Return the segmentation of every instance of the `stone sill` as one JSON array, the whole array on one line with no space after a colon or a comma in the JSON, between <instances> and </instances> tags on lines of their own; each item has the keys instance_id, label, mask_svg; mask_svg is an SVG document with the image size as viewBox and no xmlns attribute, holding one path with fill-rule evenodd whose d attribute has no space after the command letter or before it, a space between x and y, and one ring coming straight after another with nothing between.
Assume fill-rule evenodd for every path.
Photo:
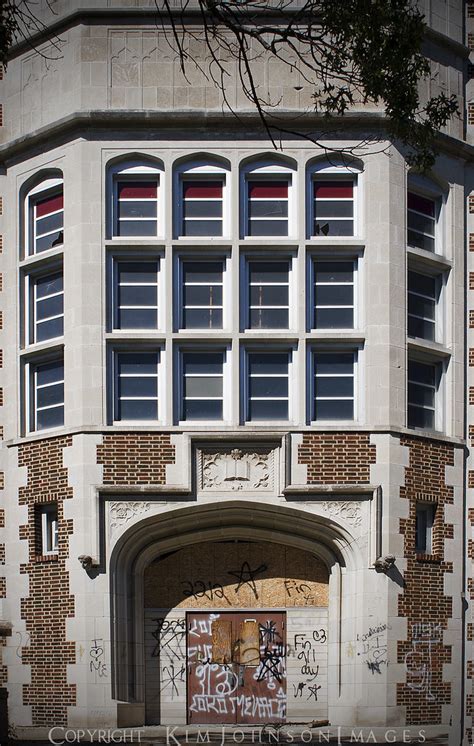
<instances>
[{"instance_id":1,"label":"stone sill","mask_svg":"<svg viewBox=\"0 0 474 746\"><path fill-rule=\"evenodd\" d=\"M444 560L439 556L434 554L416 553L415 556L416 561L424 563L435 564L439 564Z\"/></svg>"},{"instance_id":2,"label":"stone sill","mask_svg":"<svg viewBox=\"0 0 474 746\"><path fill-rule=\"evenodd\" d=\"M35 555L32 562L36 564L53 562L58 562L59 558L58 554L56 553L57 554L43 555Z\"/></svg>"}]
</instances>

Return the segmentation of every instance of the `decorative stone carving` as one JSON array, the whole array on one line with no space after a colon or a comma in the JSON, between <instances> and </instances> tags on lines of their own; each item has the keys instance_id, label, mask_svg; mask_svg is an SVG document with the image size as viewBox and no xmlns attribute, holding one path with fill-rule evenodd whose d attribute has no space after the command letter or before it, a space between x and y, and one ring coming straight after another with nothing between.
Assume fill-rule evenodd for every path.
<instances>
[{"instance_id":1,"label":"decorative stone carving","mask_svg":"<svg viewBox=\"0 0 474 746\"><path fill-rule=\"evenodd\" d=\"M327 501L321 503L321 508L332 517L334 517L356 527L361 525L362 519L361 501Z\"/></svg>"},{"instance_id":2,"label":"decorative stone carving","mask_svg":"<svg viewBox=\"0 0 474 746\"><path fill-rule=\"evenodd\" d=\"M149 502L139 501L120 501L116 502L111 502L109 510L109 523L111 532L115 531L135 517L143 514L149 511L151 506Z\"/></svg>"},{"instance_id":3,"label":"decorative stone carving","mask_svg":"<svg viewBox=\"0 0 474 746\"><path fill-rule=\"evenodd\" d=\"M217 451L203 450L198 451L199 485L201 491L224 492L247 492L251 491L266 492L274 492L275 454L273 449L258 449L230 448Z\"/></svg>"}]
</instances>

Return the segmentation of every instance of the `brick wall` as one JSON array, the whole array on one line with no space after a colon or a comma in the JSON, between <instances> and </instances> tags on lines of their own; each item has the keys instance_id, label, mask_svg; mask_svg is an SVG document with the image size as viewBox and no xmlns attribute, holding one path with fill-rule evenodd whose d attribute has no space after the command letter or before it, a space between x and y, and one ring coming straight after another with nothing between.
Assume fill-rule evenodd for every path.
<instances>
[{"instance_id":1,"label":"brick wall","mask_svg":"<svg viewBox=\"0 0 474 746\"><path fill-rule=\"evenodd\" d=\"M74 616L74 600L69 591L69 577L66 567L66 561L69 555L69 536L72 532L72 521L64 520L63 501L72 497L72 488L67 485L67 471L63 466L63 449L72 445L72 437L58 437L19 446L18 466L27 468L27 485L19 489L19 504L28 506L28 523L19 528L19 538L29 543L29 562L20 566L20 572L28 575L29 585L29 596L21 599L21 615L30 639L30 646L21 648L22 662L31 666L31 683L23 685L23 704L32 706L33 726L67 725L67 707L76 704L76 686L67 683L67 665L75 662L75 644L66 640L66 618ZM58 516L59 551L57 556L43 557L37 555L37 538L35 534L35 505L57 501Z\"/></svg>"},{"instance_id":2,"label":"brick wall","mask_svg":"<svg viewBox=\"0 0 474 746\"><path fill-rule=\"evenodd\" d=\"M357 484L370 483L370 465L376 462L376 447L370 444L370 435L366 433L305 433L298 454L299 463L307 465L307 483L312 484Z\"/></svg>"},{"instance_id":3,"label":"brick wall","mask_svg":"<svg viewBox=\"0 0 474 746\"><path fill-rule=\"evenodd\" d=\"M406 673L406 683L397 685L397 704L406 706L407 724L433 724L442 723L442 705L451 703L451 683L443 680L443 665L451 661L451 646L442 644L442 636L452 615L452 598L444 594L445 575L452 572L452 564L444 559L445 539L453 537L454 525L445 523L445 505L453 503L453 488L445 485L445 467L454 465L454 447L435 441L403 436L400 443L409 448L409 465L405 473L405 486L400 489L400 497L409 500L409 519L400 519L400 530L404 537L404 556L407 562L404 577L405 585L398 604L399 615L408 618L408 640L398 642L398 663L405 663ZM433 501L437 504L433 537L433 555L423 557L415 554L415 507L417 501ZM423 676L415 672L419 669L426 670Z\"/></svg>"},{"instance_id":4,"label":"brick wall","mask_svg":"<svg viewBox=\"0 0 474 746\"><path fill-rule=\"evenodd\" d=\"M151 485L164 484L166 480L166 465L174 462L174 447L170 442L170 435L166 433L117 433L119 434L104 435L102 444L97 447L98 464L103 464L103 485L140 485L147 484Z\"/></svg>"}]
</instances>

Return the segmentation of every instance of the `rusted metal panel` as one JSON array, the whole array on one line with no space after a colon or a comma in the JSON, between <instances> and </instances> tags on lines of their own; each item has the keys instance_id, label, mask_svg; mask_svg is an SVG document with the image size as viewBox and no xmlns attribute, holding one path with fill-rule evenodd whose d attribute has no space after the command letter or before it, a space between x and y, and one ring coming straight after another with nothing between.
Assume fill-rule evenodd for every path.
<instances>
[{"instance_id":1,"label":"rusted metal panel","mask_svg":"<svg viewBox=\"0 0 474 746\"><path fill-rule=\"evenodd\" d=\"M239 724L282 723L286 720L285 614L269 612L252 614L251 619L248 612L220 613L192 613L187 614L188 721L193 724L232 723ZM230 632L232 660L228 663L224 661L229 652L228 645Z\"/></svg>"}]
</instances>

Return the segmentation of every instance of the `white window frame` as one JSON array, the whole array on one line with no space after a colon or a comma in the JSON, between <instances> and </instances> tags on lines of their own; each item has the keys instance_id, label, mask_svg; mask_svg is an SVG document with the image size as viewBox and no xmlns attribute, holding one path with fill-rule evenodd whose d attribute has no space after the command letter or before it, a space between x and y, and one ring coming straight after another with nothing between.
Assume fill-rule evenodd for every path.
<instances>
[{"instance_id":1,"label":"white window frame","mask_svg":"<svg viewBox=\"0 0 474 746\"><path fill-rule=\"evenodd\" d=\"M210 242L222 241L230 238L231 234L231 173L229 168L214 160L210 156L208 160L203 158L198 160L192 159L186 160L174 167L173 174L173 238L191 243L203 241ZM182 231L184 216L183 181L187 179L192 180L222 180L222 236L184 236Z\"/></svg>"},{"instance_id":2,"label":"white window frame","mask_svg":"<svg viewBox=\"0 0 474 746\"><path fill-rule=\"evenodd\" d=\"M240 327L242 331L250 335L259 334L267 336L275 332L288 331L296 331L298 322L297 266L297 251L284 251L276 247L272 252L251 251L245 250L240 252L240 286L239 290L241 311L240 316ZM289 268L288 275L288 327L276 327L261 329L250 327L250 278L249 265L251 261L272 262L281 262L288 261Z\"/></svg>"},{"instance_id":3,"label":"white window frame","mask_svg":"<svg viewBox=\"0 0 474 746\"><path fill-rule=\"evenodd\" d=\"M406 380L407 384L406 389L406 422L409 429L416 432L444 432L446 424L446 418L445 405L446 396L445 391L448 360L447 360L411 353L409 353L407 359ZM408 424L409 412L409 370L408 363L412 361L427 365L431 365L435 366L435 373L436 377L434 403L434 427L430 428L420 427ZM424 385L416 382L412 382L418 385Z\"/></svg>"},{"instance_id":4,"label":"white window frame","mask_svg":"<svg viewBox=\"0 0 474 746\"><path fill-rule=\"evenodd\" d=\"M432 272L426 267L422 265L413 264L409 262L407 269L407 335L409 340L423 340L428 344L444 344L445 338L445 303L446 279L446 273ZM437 296L435 300L435 314L434 323L435 335L433 340L429 340L423 337L413 337L408 332L408 301L410 293L408 286L408 273L410 272L434 278Z\"/></svg>"},{"instance_id":5,"label":"white window frame","mask_svg":"<svg viewBox=\"0 0 474 746\"><path fill-rule=\"evenodd\" d=\"M353 239L359 239L363 237L363 223L362 219L364 176L362 168L354 164L341 162L340 158L336 156L330 160L321 160L314 162L307 168L306 189L306 239L323 243L329 241L336 241L342 244L349 243ZM319 178L329 181L342 181L353 180L354 226L353 234L346 236L314 235L314 181Z\"/></svg>"},{"instance_id":6,"label":"white window frame","mask_svg":"<svg viewBox=\"0 0 474 746\"><path fill-rule=\"evenodd\" d=\"M259 343L242 345L240 351L240 418L241 424L250 427L264 425L271 425L276 426L293 424L297 418L298 408L297 361L298 356L296 343L290 344L278 344L270 340L263 349ZM288 418L279 420L252 420L248 419L249 411L249 396L250 392L249 381L249 354L258 354L287 353L288 357Z\"/></svg>"},{"instance_id":7,"label":"white window frame","mask_svg":"<svg viewBox=\"0 0 474 746\"><path fill-rule=\"evenodd\" d=\"M361 324L361 300L363 296L360 288L362 268L362 257L359 255L350 255L346 256L338 254L308 252L307 278L308 277L307 297L309 300L306 313L307 317L307 329L311 332L331 333L332 332L351 332L360 328ZM352 263L353 269L353 323L352 327L317 327L315 324L315 304L316 300L315 287L315 264L320 262L334 263ZM330 286L338 283L326 283ZM334 306L326 306L326 308L331 308Z\"/></svg>"},{"instance_id":8,"label":"white window frame","mask_svg":"<svg viewBox=\"0 0 474 746\"><path fill-rule=\"evenodd\" d=\"M340 344L336 345L324 345L312 343L308 345L307 352L307 424L314 426L332 426L361 425L364 411L362 391L362 376L364 349L361 345ZM353 389L354 393L353 404L353 419L314 419L315 411L315 385L314 354L353 354ZM344 399L341 397L330 397L337 398Z\"/></svg>"},{"instance_id":9,"label":"white window frame","mask_svg":"<svg viewBox=\"0 0 474 746\"><path fill-rule=\"evenodd\" d=\"M52 432L62 429L65 425L66 415L66 411L65 400L66 396L65 383L65 370L64 355L62 350L60 354L50 354L46 357L38 358L31 360L27 360L24 365L25 397L25 430L27 434L37 433ZM39 430L37 426L37 416L38 410L36 402L37 398L37 386L36 382L37 368L41 365L61 361L63 364L63 379L47 385L56 385L63 382L64 392L63 405L63 424L57 425ZM41 409L52 408L60 405L56 404Z\"/></svg>"},{"instance_id":10,"label":"white window frame","mask_svg":"<svg viewBox=\"0 0 474 746\"><path fill-rule=\"evenodd\" d=\"M289 164L277 163L263 160L253 162L241 168L240 173L240 237L250 242L254 241L277 242L298 238L297 186L297 169ZM273 181L288 180L288 235L270 236L252 236L248 234L249 216L248 181L261 181L275 180Z\"/></svg>"},{"instance_id":11,"label":"white window frame","mask_svg":"<svg viewBox=\"0 0 474 746\"><path fill-rule=\"evenodd\" d=\"M40 252L36 252L36 219L34 211L37 202L61 192L64 200L64 180L61 178L50 178L42 181L36 186L27 192L24 202L24 235L25 239L24 243L25 247L24 256L29 257L35 256L40 257L47 256L51 252L55 252L62 251L65 243L64 239L65 223L63 206L63 243Z\"/></svg>"},{"instance_id":12,"label":"white window frame","mask_svg":"<svg viewBox=\"0 0 474 746\"><path fill-rule=\"evenodd\" d=\"M38 507L40 513L41 533L41 544L42 556L52 556L57 555L59 551L58 538L58 512L57 503L39 504Z\"/></svg>"},{"instance_id":13,"label":"white window frame","mask_svg":"<svg viewBox=\"0 0 474 746\"><path fill-rule=\"evenodd\" d=\"M423 512L427 515L428 519L426 522L426 547L424 550L417 545L418 532L415 525L415 553L422 555L433 555L434 553L433 549L434 529L438 505L436 502L417 500L415 507L415 521L417 521L419 512Z\"/></svg>"},{"instance_id":14,"label":"white window frame","mask_svg":"<svg viewBox=\"0 0 474 746\"><path fill-rule=\"evenodd\" d=\"M181 343L176 345L174 351L174 370L179 374L173 376L174 382L174 422L180 426L191 428L198 426L206 426L214 424L227 425L231 423L232 417L231 389L232 383L232 354L230 344L209 344L205 342L201 344L191 344ZM188 420L182 419L184 395L184 372L183 355L187 353L223 353L223 371L222 375L223 387L222 401L223 405L222 409L223 413L222 419L214 420L209 419L199 420Z\"/></svg>"},{"instance_id":15,"label":"white window frame","mask_svg":"<svg viewBox=\"0 0 474 746\"><path fill-rule=\"evenodd\" d=\"M406 191L406 200L408 200L408 192L412 192L422 197L427 198L435 202L435 207L436 213L435 220L434 251L413 247L408 244L408 204L406 204L405 214L406 224L406 245L409 250L425 252L430 256L437 255L446 255L446 233L445 229L446 209L447 194L434 182L428 178L421 175L412 173L408 175Z\"/></svg>"},{"instance_id":16,"label":"white window frame","mask_svg":"<svg viewBox=\"0 0 474 746\"><path fill-rule=\"evenodd\" d=\"M117 164L108 168L106 190L107 188L109 213L108 215L107 236L109 240L126 242L130 243L136 241L154 241L158 238L163 238L165 234L165 188L164 181L165 177L164 170L158 162L153 165L145 159L142 161L138 160L121 161ZM117 235L118 215L118 182L127 180L134 181L144 181L157 180L157 230L156 235L134 236L123 236Z\"/></svg>"},{"instance_id":17,"label":"white window frame","mask_svg":"<svg viewBox=\"0 0 474 746\"><path fill-rule=\"evenodd\" d=\"M149 333L162 331L165 326L165 321L166 303L164 302L165 292L165 269L164 264L165 260L162 252L156 253L140 253L132 254L129 252L120 253L111 251L108 256L108 273L109 287L107 295L109 306L107 316L108 320L107 327L115 334L133 334L137 332ZM155 262L158 264L157 277L157 327L137 328L139 327L123 329L116 325L118 317L117 292L118 266L121 262L135 264Z\"/></svg>"},{"instance_id":18,"label":"white window frame","mask_svg":"<svg viewBox=\"0 0 474 746\"><path fill-rule=\"evenodd\" d=\"M64 335L64 300L65 296L64 289L64 273L62 265L52 265L40 272L30 272L25 275L24 328L24 338L26 346L37 344L44 344L55 343L58 339L62 339ZM63 314L52 318L63 318L63 334L43 340L39 342L36 338L37 325L36 314L37 305L36 290L37 281L49 276L61 273L63 277L63 289L62 293L63 299Z\"/></svg>"},{"instance_id":19,"label":"white window frame","mask_svg":"<svg viewBox=\"0 0 474 746\"><path fill-rule=\"evenodd\" d=\"M174 330L186 334L201 333L205 332L211 335L231 329L232 324L232 309L231 300L232 296L231 275L231 255L229 250L209 251L204 255L200 253L192 253L175 250L173 258L173 279L173 292L174 304L173 315L174 321L173 326ZM183 262L187 261L199 263L217 262L221 261L223 265L222 288L222 327L213 329L204 328L188 328L183 326L184 304Z\"/></svg>"},{"instance_id":20,"label":"white window frame","mask_svg":"<svg viewBox=\"0 0 474 746\"><path fill-rule=\"evenodd\" d=\"M165 394L166 390L165 369L165 352L164 345L158 345L148 346L137 344L133 347L130 345L123 344L110 347L110 371L108 379L111 393L108 398L109 402L109 407L108 420L112 425L149 426L153 426L163 424L165 419L166 405ZM138 355L143 353L147 354L157 354L158 359L157 364L157 420L143 419L145 420L135 419L130 420L124 419L114 419L118 410L119 395L118 378L118 357L121 353Z\"/></svg>"}]
</instances>

